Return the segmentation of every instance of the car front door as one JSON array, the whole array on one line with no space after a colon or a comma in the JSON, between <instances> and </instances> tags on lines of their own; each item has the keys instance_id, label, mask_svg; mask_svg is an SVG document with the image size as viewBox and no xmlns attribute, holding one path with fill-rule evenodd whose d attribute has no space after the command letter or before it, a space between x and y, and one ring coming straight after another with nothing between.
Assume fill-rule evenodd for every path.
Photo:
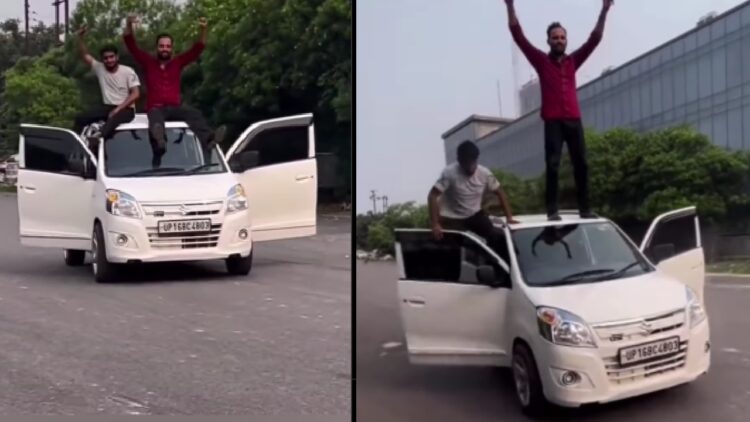
<instances>
[{"instance_id":1,"label":"car front door","mask_svg":"<svg viewBox=\"0 0 750 422\"><path fill-rule=\"evenodd\" d=\"M304 114L258 122L247 128L227 153L227 158L232 169L237 175L248 197L254 241L262 241L311 236L316 233L317 191L317 167L315 155L315 135L312 114Z\"/></svg>"},{"instance_id":2,"label":"car front door","mask_svg":"<svg viewBox=\"0 0 750 422\"><path fill-rule=\"evenodd\" d=\"M652 223L640 247L641 251L662 271L689 286L699 297L703 301L705 277L705 260L702 246L699 219L695 207L690 207L663 214L657 217Z\"/></svg>"},{"instance_id":3,"label":"car front door","mask_svg":"<svg viewBox=\"0 0 750 422\"><path fill-rule=\"evenodd\" d=\"M402 323L411 363L420 364L501 365L507 360L505 323L508 297L511 287L508 265L475 236L463 232L446 231L442 240L436 241L428 230L396 230L396 254L399 271L398 290Z\"/></svg>"},{"instance_id":4,"label":"car front door","mask_svg":"<svg viewBox=\"0 0 750 422\"><path fill-rule=\"evenodd\" d=\"M76 250L89 250L91 244L92 210L91 202L96 178L96 160L80 138L72 131L58 128L23 124L20 129L19 149L18 194L19 232L22 244L29 246L62 248Z\"/></svg>"}]
</instances>

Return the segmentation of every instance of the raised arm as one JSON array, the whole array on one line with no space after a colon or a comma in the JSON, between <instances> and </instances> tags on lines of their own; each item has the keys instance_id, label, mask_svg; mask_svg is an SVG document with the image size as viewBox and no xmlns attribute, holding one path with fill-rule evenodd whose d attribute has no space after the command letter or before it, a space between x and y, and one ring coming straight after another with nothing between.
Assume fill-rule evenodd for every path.
<instances>
[{"instance_id":1,"label":"raised arm","mask_svg":"<svg viewBox=\"0 0 750 422\"><path fill-rule=\"evenodd\" d=\"M78 35L78 47L79 53L82 59L87 65L91 66L95 60L93 56L89 52L84 40L84 37L87 31L85 24L75 33Z\"/></svg>"},{"instance_id":2,"label":"raised arm","mask_svg":"<svg viewBox=\"0 0 750 422\"><path fill-rule=\"evenodd\" d=\"M533 46L524 35L518 19L516 13L513 0L505 0L507 8L509 28L513 39L529 62L535 67L546 57L545 53Z\"/></svg>"},{"instance_id":3,"label":"raised arm","mask_svg":"<svg viewBox=\"0 0 750 422\"><path fill-rule=\"evenodd\" d=\"M199 39L195 42L191 48L175 58L181 63L182 66L186 66L191 63L197 60L202 53L205 48L206 43L207 39L207 31L208 31L206 18L202 17L199 19L200 33Z\"/></svg>"},{"instance_id":4,"label":"raised arm","mask_svg":"<svg viewBox=\"0 0 750 422\"><path fill-rule=\"evenodd\" d=\"M575 64L576 69L580 68L582 65L588 58L601 41L603 34L606 18L610 8L614 4L614 0L603 0L602 8L598 18L596 26L585 43L579 48L571 54Z\"/></svg>"},{"instance_id":5,"label":"raised arm","mask_svg":"<svg viewBox=\"0 0 750 422\"><path fill-rule=\"evenodd\" d=\"M137 62L143 67L150 59L150 55L144 51L139 48L135 39L133 27L134 23L137 17L132 15L127 18L126 22L126 26L125 30L123 34L124 42L130 53Z\"/></svg>"}]
</instances>

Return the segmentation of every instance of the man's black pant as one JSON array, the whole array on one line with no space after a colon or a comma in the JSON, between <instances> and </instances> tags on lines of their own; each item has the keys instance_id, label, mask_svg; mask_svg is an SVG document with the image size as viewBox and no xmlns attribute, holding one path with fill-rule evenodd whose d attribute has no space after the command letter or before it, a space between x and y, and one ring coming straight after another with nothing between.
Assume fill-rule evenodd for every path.
<instances>
[{"instance_id":1,"label":"man's black pant","mask_svg":"<svg viewBox=\"0 0 750 422\"><path fill-rule=\"evenodd\" d=\"M84 127L90 124L101 121L106 121L100 132L103 139L109 139L120 124L131 122L135 116L135 111L133 107L128 107L122 110L110 118L109 115L117 106L103 104L84 112L75 117L74 130L79 135Z\"/></svg>"},{"instance_id":2,"label":"man's black pant","mask_svg":"<svg viewBox=\"0 0 750 422\"><path fill-rule=\"evenodd\" d=\"M563 143L567 144L574 172L579 210L583 212L590 212L588 196L588 173L583 126L579 118L575 120L551 120L545 122L545 149L546 171L546 205L548 216L558 213L559 172Z\"/></svg>"},{"instance_id":3,"label":"man's black pant","mask_svg":"<svg viewBox=\"0 0 750 422\"><path fill-rule=\"evenodd\" d=\"M508 257L508 249L503 235L500 229L496 228L492 222L488 214L482 210L472 216L465 219L457 219L441 217L441 226L446 230L469 231L473 232L487 240L489 247L500 255L507 263Z\"/></svg>"},{"instance_id":4,"label":"man's black pant","mask_svg":"<svg viewBox=\"0 0 750 422\"><path fill-rule=\"evenodd\" d=\"M151 130L157 123L163 127L166 121L184 121L189 127L204 147L204 149L213 138L213 133L207 122L200 111L194 108L186 106L165 106L151 109L148 113L149 127Z\"/></svg>"}]
</instances>

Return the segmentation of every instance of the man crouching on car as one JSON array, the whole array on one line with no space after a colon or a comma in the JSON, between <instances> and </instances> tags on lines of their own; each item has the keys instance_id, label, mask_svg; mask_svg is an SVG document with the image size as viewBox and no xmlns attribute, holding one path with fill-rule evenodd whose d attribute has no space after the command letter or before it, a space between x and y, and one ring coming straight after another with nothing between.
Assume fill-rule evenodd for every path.
<instances>
[{"instance_id":1,"label":"man crouching on car","mask_svg":"<svg viewBox=\"0 0 750 422\"><path fill-rule=\"evenodd\" d=\"M466 230L471 231L485 238L492 247L497 239L497 232L489 216L481 207L483 195L486 189L496 193L508 224L518 224L513 218L510 206L500 183L489 169L478 164L479 148L472 142L467 140L460 144L457 150L457 162L447 166L429 193L428 200L433 234L437 240L442 240L444 227L450 230Z\"/></svg>"}]
</instances>

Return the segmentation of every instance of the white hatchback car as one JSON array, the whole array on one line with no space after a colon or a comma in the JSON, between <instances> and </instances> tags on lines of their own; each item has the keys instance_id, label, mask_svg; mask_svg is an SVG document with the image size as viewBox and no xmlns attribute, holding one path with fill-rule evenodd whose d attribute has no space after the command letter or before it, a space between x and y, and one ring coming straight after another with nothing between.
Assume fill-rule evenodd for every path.
<instances>
[{"instance_id":1,"label":"white hatchback car","mask_svg":"<svg viewBox=\"0 0 750 422\"><path fill-rule=\"evenodd\" d=\"M149 139L147 116L139 114L132 122L119 126L114 136L91 151L83 136L62 128L23 124L19 142L18 201L21 243L28 246L61 248L67 265L83 265L86 254L91 252L95 279L100 283L116 278L116 264L224 259L229 273L243 275L251 270L254 242L310 236L316 233L317 179L314 126L311 113L258 122L247 128L225 154L218 147L205 151L184 122L167 122L167 150L160 163L154 163Z\"/></svg>"},{"instance_id":2,"label":"white hatchback car","mask_svg":"<svg viewBox=\"0 0 750 422\"><path fill-rule=\"evenodd\" d=\"M703 301L705 267L697 211L693 206L659 216L651 226L639 248L616 224L604 218L584 219L564 213L562 222L548 222L545 216L518 216L520 223L509 228L501 219L494 220L504 239L493 248L472 233L447 231L443 240L436 241L429 230L396 230L396 251L399 275L398 288L402 323L410 361L414 364L456 365L482 365L511 367L519 402L526 413L544 412L550 403L568 407L619 400L691 382L709 370L710 360L709 324Z\"/></svg>"}]
</instances>

